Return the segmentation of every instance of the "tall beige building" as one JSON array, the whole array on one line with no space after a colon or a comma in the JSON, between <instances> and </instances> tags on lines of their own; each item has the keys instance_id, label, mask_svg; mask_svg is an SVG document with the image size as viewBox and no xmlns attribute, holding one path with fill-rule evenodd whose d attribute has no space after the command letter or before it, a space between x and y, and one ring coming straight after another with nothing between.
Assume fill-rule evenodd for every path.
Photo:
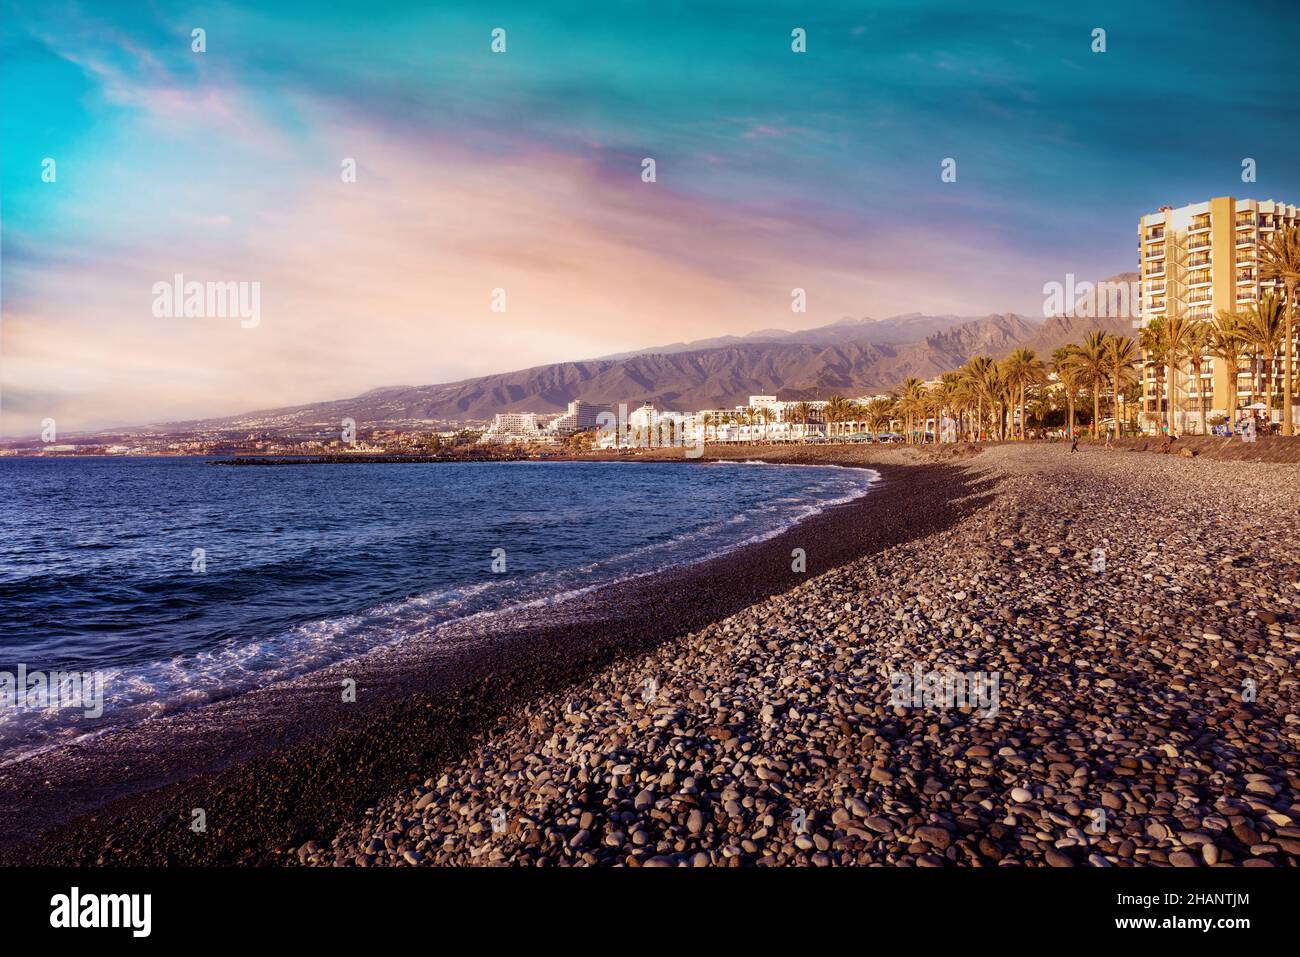
<instances>
[{"instance_id":1,"label":"tall beige building","mask_svg":"<svg viewBox=\"0 0 1300 957\"><path fill-rule=\"evenodd\" d=\"M1210 319L1221 310L1244 311L1256 303L1271 288L1280 296L1283 291L1274 281L1261 281L1258 258L1260 242L1273 238L1278 228L1300 225L1300 208L1279 202L1220 197L1175 209L1167 206L1141 218L1138 231L1141 280L1141 315L1144 322L1179 312L1191 319ZM1251 398L1252 364L1243 360L1235 371L1211 356L1205 356L1199 377L1186 367L1176 378L1175 404L1183 410L1177 417L1180 431L1201 432L1200 409L1204 390L1209 418L1227 415L1234 406L1245 407ZM1148 427L1156 424L1158 369L1143 355L1143 413ZM1275 393L1280 394L1282 361L1277 362ZM1280 409L1272 412L1274 420L1280 420Z\"/></svg>"}]
</instances>

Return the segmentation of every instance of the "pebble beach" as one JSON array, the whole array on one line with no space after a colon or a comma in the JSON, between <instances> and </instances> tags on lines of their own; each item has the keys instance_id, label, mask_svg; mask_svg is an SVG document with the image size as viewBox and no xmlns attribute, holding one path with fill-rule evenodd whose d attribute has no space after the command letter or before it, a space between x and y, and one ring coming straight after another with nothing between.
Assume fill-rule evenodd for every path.
<instances>
[{"instance_id":1,"label":"pebble beach","mask_svg":"<svg viewBox=\"0 0 1300 957\"><path fill-rule=\"evenodd\" d=\"M752 865L1294 867L1300 860L1300 803L1296 795L1300 730L1300 564L1295 465L1234 462L1060 445L1002 445L979 450L835 449L837 461L900 465L945 459L992 494L954 523L834 568L642 654L627 655L575 684L545 693L507 715L455 759L438 767L410 768L413 784L375 803L336 831L282 850L285 864L388 866L469 865L741 866ZM899 698L900 674L977 675L996 686L996 708L984 701ZM769 461L827 458L829 450L803 448L740 453Z\"/></svg>"}]
</instances>

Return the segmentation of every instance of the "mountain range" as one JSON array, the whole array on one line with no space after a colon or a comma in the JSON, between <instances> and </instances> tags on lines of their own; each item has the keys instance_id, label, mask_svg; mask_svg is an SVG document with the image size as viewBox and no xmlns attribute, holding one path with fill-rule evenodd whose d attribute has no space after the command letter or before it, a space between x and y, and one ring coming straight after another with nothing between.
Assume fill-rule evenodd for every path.
<instances>
[{"instance_id":1,"label":"mountain range","mask_svg":"<svg viewBox=\"0 0 1300 957\"><path fill-rule=\"evenodd\" d=\"M910 314L883 319L848 319L802 331L773 330L661 346L588 360L556 363L442 384L377 388L355 397L188 423L170 423L167 428L289 428L350 418L371 427L422 422L483 420L506 411L560 412L573 399L634 405L648 401L663 409L686 411L742 405L754 394L775 394L787 400L825 398L837 392L851 397L886 391L912 376L928 379L958 368L976 354L1000 357L1025 346L1047 359L1053 350L1097 330L1132 336L1131 314L1098 317L1056 316L1044 319L1009 313L974 317ZM1131 282L1137 275L1127 272L1106 282Z\"/></svg>"}]
</instances>

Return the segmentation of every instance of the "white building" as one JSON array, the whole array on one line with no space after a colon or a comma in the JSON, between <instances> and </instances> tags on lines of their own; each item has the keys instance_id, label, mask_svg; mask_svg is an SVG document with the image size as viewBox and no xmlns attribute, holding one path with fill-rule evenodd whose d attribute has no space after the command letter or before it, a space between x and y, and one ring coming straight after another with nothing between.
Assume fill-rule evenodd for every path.
<instances>
[{"instance_id":1,"label":"white building","mask_svg":"<svg viewBox=\"0 0 1300 957\"><path fill-rule=\"evenodd\" d=\"M612 414L612 407L610 403L595 403L582 400L569 401L567 411L550 424L550 429L558 434L569 434L592 430L600 427L599 416L603 413Z\"/></svg>"},{"instance_id":2,"label":"white building","mask_svg":"<svg viewBox=\"0 0 1300 957\"><path fill-rule=\"evenodd\" d=\"M542 438L542 430L536 413L525 412L497 413L493 422L480 438L480 443L503 442L523 442L536 441Z\"/></svg>"}]
</instances>

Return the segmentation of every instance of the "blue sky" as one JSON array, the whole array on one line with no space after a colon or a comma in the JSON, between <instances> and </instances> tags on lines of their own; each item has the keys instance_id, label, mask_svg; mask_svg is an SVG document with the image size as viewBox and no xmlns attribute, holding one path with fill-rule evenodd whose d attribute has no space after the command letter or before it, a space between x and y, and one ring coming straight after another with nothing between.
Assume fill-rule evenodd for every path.
<instances>
[{"instance_id":1,"label":"blue sky","mask_svg":"<svg viewBox=\"0 0 1300 957\"><path fill-rule=\"evenodd\" d=\"M1001 3L861 3L583 4L1 4L0 115L4 314L1 433L32 431L44 412L75 427L215 414L341 395L384 384L432 382L671 341L770 327L803 328L848 316L1038 310L1044 281L1102 277L1134 267L1136 217L1155 208L1229 195L1297 201L1299 116L1293 93L1295 14L1286 4ZM263 283L267 320L255 330L202 322L161 324L148 310L151 284L175 274ZM487 313L488 289L512 290L506 315ZM339 183L340 158L358 159L358 183ZM789 290L807 288L809 312L791 315ZM492 28L507 29L507 53L490 53ZM939 181L942 158L957 159L957 183ZM1240 182L1242 158L1257 160L1258 183ZM659 164L655 185L638 178L644 156ZM791 53L792 28L807 30L807 53ZM192 28L207 30L207 53L190 51ZM43 158L58 160L58 182L41 182ZM1107 52L1091 53L1091 31L1105 28Z\"/></svg>"}]
</instances>

